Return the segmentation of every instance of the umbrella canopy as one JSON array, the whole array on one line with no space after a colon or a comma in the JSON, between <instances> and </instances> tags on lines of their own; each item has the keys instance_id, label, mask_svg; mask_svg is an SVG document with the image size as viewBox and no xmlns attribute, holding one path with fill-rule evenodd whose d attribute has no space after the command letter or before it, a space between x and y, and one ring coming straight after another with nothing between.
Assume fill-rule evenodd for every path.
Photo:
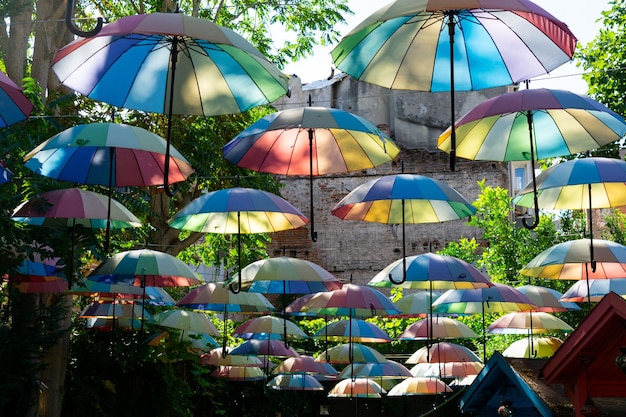
<instances>
[{"instance_id":1,"label":"umbrella canopy","mask_svg":"<svg viewBox=\"0 0 626 417\"><path fill-rule=\"evenodd\" d=\"M160 326L191 332L200 333L204 333L213 336L220 336L219 332L205 314L197 312L180 309L171 309L158 313L152 317L151 323Z\"/></svg>"},{"instance_id":2,"label":"umbrella canopy","mask_svg":"<svg viewBox=\"0 0 626 417\"><path fill-rule=\"evenodd\" d=\"M292 374L281 374L276 376L265 385L271 389L278 390L315 391L322 391L325 389L320 382L312 376L305 373L296 373Z\"/></svg>"},{"instance_id":3,"label":"umbrella canopy","mask_svg":"<svg viewBox=\"0 0 626 417\"><path fill-rule=\"evenodd\" d=\"M378 128L368 121L357 115L335 108L311 107L303 107L284 110L265 116L240 133L223 147L223 154L226 159L238 166L260 172L265 172L282 175L322 175L353 172L377 167L394 159L400 151L393 141Z\"/></svg>"},{"instance_id":4,"label":"umbrella canopy","mask_svg":"<svg viewBox=\"0 0 626 417\"><path fill-rule=\"evenodd\" d=\"M68 292L72 294L94 296L100 299L104 298L122 300L132 300L153 305L166 306L174 306L176 302L163 288L150 286L143 288L133 285L99 282L86 278L75 284Z\"/></svg>"},{"instance_id":5,"label":"umbrella canopy","mask_svg":"<svg viewBox=\"0 0 626 417\"><path fill-rule=\"evenodd\" d=\"M274 339L258 340L260 339L250 339L233 349L229 354L236 355L263 355L277 357L294 357L301 356L291 347L287 347L283 341Z\"/></svg>"},{"instance_id":6,"label":"umbrella canopy","mask_svg":"<svg viewBox=\"0 0 626 417\"><path fill-rule=\"evenodd\" d=\"M456 121L456 144L457 156L471 160L512 161L541 160L555 157L575 154L598 148L621 139L626 133L626 121L619 115L600 103L588 97L562 90L538 89L526 89L503 94L482 102ZM439 137L438 144L439 149L449 152L451 127Z\"/></svg>"},{"instance_id":7,"label":"umbrella canopy","mask_svg":"<svg viewBox=\"0 0 626 417\"><path fill-rule=\"evenodd\" d=\"M143 309L142 305L131 303L93 302L82 310L78 317L81 318L130 318L134 319L143 318L149 319L151 317L149 313Z\"/></svg>"},{"instance_id":8,"label":"umbrella canopy","mask_svg":"<svg viewBox=\"0 0 626 417\"><path fill-rule=\"evenodd\" d=\"M420 320L408 326L398 337L399 340L414 340L437 339L475 338L480 337L469 326L455 319L443 317L435 317L431 319Z\"/></svg>"},{"instance_id":9,"label":"umbrella canopy","mask_svg":"<svg viewBox=\"0 0 626 417\"><path fill-rule=\"evenodd\" d=\"M429 314L430 314L432 302L438 298L442 293L438 291L418 291L403 296L394 303L400 311L400 314L394 317L418 317L425 318Z\"/></svg>"},{"instance_id":10,"label":"umbrella canopy","mask_svg":"<svg viewBox=\"0 0 626 417\"><path fill-rule=\"evenodd\" d=\"M201 356L205 354L217 346L219 345L211 336L205 333L199 333L191 331L183 331L180 334L179 340L174 342L180 344L185 343L189 343L189 351L195 354L199 354ZM169 345L171 342L170 332L164 331L149 338L148 345L153 346Z\"/></svg>"},{"instance_id":11,"label":"umbrella canopy","mask_svg":"<svg viewBox=\"0 0 626 417\"><path fill-rule=\"evenodd\" d=\"M454 361L450 362L416 363L410 370L411 374L416 377L457 378L463 378L478 375L484 366L482 362L478 361Z\"/></svg>"},{"instance_id":12,"label":"umbrella canopy","mask_svg":"<svg viewBox=\"0 0 626 417\"><path fill-rule=\"evenodd\" d=\"M335 66L358 80L393 89L450 92L451 123L454 127L455 109L455 91L467 91L514 84L549 72L572 58L577 41L566 25L538 6L527 0L510 0L495 4L486 0L454 4L445 0L397 0L380 9L362 22L345 37L331 53ZM455 135L453 129L451 151L451 169L454 170L455 152Z\"/></svg>"},{"instance_id":13,"label":"umbrella canopy","mask_svg":"<svg viewBox=\"0 0 626 417\"><path fill-rule=\"evenodd\" d=\"M116 318L114 319L98 317L94 317L92 318L87 318L85 321L84 327L90 329L94 329L100 331L112 331L116 330L129 331L139 330L141 327L141 322L136 318Z\"/></svg>"},{"instance_id":14,"label":"umbrella canopy","mask_svg":"<svg viewBox=\"0 0 626 417\"><path fill-rule=\"evenodd\" d=\"M341 283L334 275L315 263L301 259L283 256L279 257L259 260L252 263L243 268L241 272L233 275L229 282L237 280L241 277L242 288L247 291L268 294L305 294L332 290L341 288Z\"/></svg>"},{"instance_id":15,"label":"umbrella canopy","mask_svg":"<svg viewBox=\"0 0 626 417\"><path fill-rule=\"evenodd\" d=\"M328 392L328 397L352 397L375 398L380 398L382 393L383 394L387 392L377 383L371 379L363 378L352 379L348 378L340 381Z\"/></svg>"},{"instance_id":16,"label":"umbrella canopy","mask_svg":"<svg viewBox=\"0 0 626 417\"><path fill-rule=\"evenodd\" d=\"M578 239L560 243L552 246L542 252L525 265L520 274L533 277L556 279L573 280L621 278L626 278L626 246L610 241L599 239ZM595 271L592 270L590 248L593 244Z\"/></svg>"},{"instance_id":17,"label":"umbrella canopy","mask_svg":"<svg viewBox=\"0 0 626 417\"><path fill-rule=\"evenodd\" d=\"M398 285L403 288L432 289L446 290L451 289L469 289L489 287L493 285L487 276L470 264L456 257L431 253L425 253L404 258L393 262L378 273L369 281L367 285L378 287L391 287ZM404 283L394 284L401 281L405 277Z\"/></svg>"},{"instance_id":18,"label":"umbrella canopy","mask_svg":"<svg viewBox=\"0 0 626 417\"><path fill-rule=\"evenodd\" d=\"M564 341L554 337L541 337L537 338L531 336L515 341L504 350L503 355L505 357L518 358L547 358L552 356Z\"/></svg>"},{"instance_id":19,"label":"umbrella canopy","mask_svg":"<svg viewBox=\"0 0 626 417\"><path fill-rule=\"evenodd\" d=\"M371 180L354 189L341 200L331 211L333 215L345 220L355 220L388 224L407 224L436 223L468 217L474 214L476 210L469 202L455 190L439 180L416 174L399 174L385 176Z\"/></svg>"},{"instance_id":20,"label":"umbrella canopy","mask_svg":"<svg viewBox=\"0 0 626 417\"><path fill-rule=\"evenodd\" d=\"M339 373L337 377L339 379L354 378L368 378L372 379L387 378L387 379L391 378L395 379L400 378L407 378L412 376L409 370L403 365L397 362L390 360L384 362L372 363L356 363L350 364Z\"/></svg>"},{"instance_id":21,"label":"umbrella canopy","mask_svg":"<svg viewBox=\"0 0 626 417\"><path fill-rule=\"evenodd\" d=\"M336 341L345 342L352 341L362 343L380 343L389 342L392 340L387 333L373 323L367 322L363 320L354 319L348 320L339 320L328 324L315 333L312 338L324 339L330 341Z\"/></svg>"},{"instance_id":22,"label":"umbrella canopy","mask_svg":"<svg viewBox=\"0 0 626 417\"><path fill-rule=\"evenodd\" d=\"M384 294L370 287L353 284L344 284L342 288L332 291L316 293L303 305L301 309L306 312L339 316L360 317L381 316L398 314L399 310L394 305Z\"/></svg>"},{"instance_id":23,"label":"umbrella canopy","mask_svg":"<svg viewBox=\"0 0 626 417\"><path fill-rule=\"evenodd\" d=\"M473 352L465 346L447 342L438 342L428 346L424 346L413 353L406 362L408 364L447 362L480 362L479 357Z\"/></svg>"},{"instance_id":24,"label":"umbrella canopy","mask_svg":"<svg viewBox=\"0 0 626 417\"><path fill-rule=\"evenodd\" d=\"M563 294L556 290L542 286L530 285L523 285L525 286L516 287L516 289L528 297L537 307L532 311L546 312L550 313L557 312L576 311L581 309L573 302L562 301Z\"/></svg>"},{"instance_id":25,"label":"umbrella canopy","mask_svg":"<svg viewBox=\"0 0 626 417\"><path fill-rule=\"evenodd\" d=\"M233 381L251 381L262 380L266 377L263 371L259 367L237 366L219 366L218 368L211 372L210 376L217 378L230 380Z\"/></svg>"},{"instance_id":26,"label":"umbrella canopy","mask_svg":"<svg viewBox=\"0 0 626 417\"><path fill-rule=\"evenodd\" d=\"M530 334L547 333L557 331L567 332L575 330L570 325L552 314L545 312L523 312L517 312L509 313L495 320L487 329L488 332L499 334Z\"/></svg>"},{"instance_id":27,"label":"umbrella canopy","mask_svg":"<svg viewBox=\"0 0 626 417\"><path fill-rule=\"evenodd\" d=\"M178 306L196 310L203 310L220 312L243 313L261 313L266 314L276 309L262 294L245 292L234 293L227 288L223 283L208 283L196 287L177 302Z\"/></svg>"},{"instance_id":28,"label":"umbrella canopy","mask_svg":"<svg viewBox=\"0 0 626 417\"><path fill-rule=\"evenodd\" d=\"M64 265L57 265L58 258L54 259L39 259L39 261L26 259L18 266L16 271L10 278L11 284L22 293L36 293L63 292L68 289L68 283L66 279L63 270Z\"/></svg>"},{"instance_id":29,"label":"umbrella canopy","mask_svg":"<svg viewBox=\"0 0 626 417\"><path fill-rule=\"evenodd\" d=\"M334 377L339 373L332 365L328 363L315 361L313 357L304 355L302 356L287 358L272 370L272 373L277 375L282 374L293 374L306 373L313 374L317 379L318 375L325 376Z\"/></svg>"},{"instance_id":30,"label":"umbrella canopy","mask_svg":"<svg viewBox=\"0 0 626 417\"><path fill-rule=\"evenodd\" d=\"M387 396L400 396L425 395L442 394L448 392L452 392L452 389L446 384L438 378L420 377L411 377L402 381L387 392Z\"/></svg>"},{"instance_id":31,"label":"umbrella canopy","mask_svg":"<svg viewBox=\"0 0 626 417\"><path fill-rule=\"evenodd\" d=\"M111 208L109 212L109 200L107 196L78 188L69 188L50 191L43 193L32 199L24 202L14 209L11 218L16 221L39 226L65 226L69 227L78 226L93 228L107 228L107 219L110 219L110 228L140 227L141 223L137 217L116 200L111 200Z\"/></svg>"},{"instance_id":32,"label":"umbrella canopy","mask_svg":"<svg viewBox=\"0 0 626 417\"><path fill-rule=\"evenodd\" d=\"M168 194L173 194L169 189L169 162L172 114L189 114L205 116L240 113L257 106L271 102L288 92L287 78L245 39L230 29L219 26L208 20L176 13L152 13L124 17L104 26L95 36L77 39L57 52L52 64L52 69L63 84L93 99L120 107L168 115L168 131L163 183Z\"/></svg>"},{"instance_id":33,"label":"umbrella canopy","mask_svg":"<svg viewBox=\"0 0 626 417\"><path fill-rule=\"evenodd\" d=\"M166 141L159 136L139 127L113 123L93 123L71 127L53 136L29 152L24 158L26 167L39 174L62 181L86 184L120 187L125 186L155 186L163 184L166 147ZM170 151L169 174L169 183L182 182L194 171L187 159L172 147Z\"/></svg>"},{"instance_id":34,"label":"umbrella canopy","mask_svg":"<svg viewBox=\"0 0 626 417\"><path fill-rule=\"evenodd\" d=\"M24 94L22 91L4 72L0 71L0 128L4 128L24 120L26 120L32 110L33 105Z\"/></svg>"},{"instance_id":35,"label":"umbrella canopy","mask_svg":"<svg viewBox=\"0 0 626 417\"><path fill-rule=\"evenodd\" d=\"M308 223L306 217L287 201L276 195L265 191L247 188L236 187L209 192L195 199L173 217L170 221L170 227L204 233L239 234L262 233L269 233L298 228Z\"/></svg>"},{"instance_id":36,"label":"umbrella canopy","mask_svg":"<svg viewBox=\"0 0 626 417\"><path fill-rule=\"evenodd\" d=\"M381 363L388 360L380 353L371 347L357 343L347 343L334 346L324 351L314 359L319 362L325 362L335 364L366 363Z\"/></svg>"},{"instance_id":37,"label":"umbrella canopy","mask_svg":"<svg viewBox=\"0 0 626 417\"><path fill-rule=\"evenodd\" d=\"M261 359L251 355L236 355L228 354L233 349L227 348L227 354L224 354L223 348L219 347L210 350L209 352L200 355L200 364L204 365L221 366L240 366L259 367L264 367L264 363Z\"/></svg>"},{"instance_id":38,"label":"umbrella canopy","mask_svg":"<svg viewBox=\"0 0 626 417\"><path fill-rule=\"evenodd\" d=\"M509 312L530 310L536 307L530 299L514 288L500 283L495 283L493 286L485 288L453 290L448 290L433 303L433 311L438 312L461 314L471 314Z\"/></svg>"},{"instance_id":39,"label":"umbrella canopy","mask_svg":"<svg viewBox=\"0 0 626 417\"><path fill-rule=\"evenodd\" d=\"M611 291L623 297L626 297L626 278L616 278L614 279L592 279L588 280L588 286L586 281L577 281L565 292L561 298L562 301L573 302L598 302Z\"/></svg>"},{"instance_id":40,"label":"umbrella canopy","mask_svg":"<svg viewBox=\"0 0 626 417\"><path fill-rule=\"evenodd\" d=\"M285 335L289 339L307 339L309 336L293 322L289 320L272 316L262 316L247 320L236 328L234 330L232 334L237 337L248 339L279 339Z\"/></svg>"}]
</instances>

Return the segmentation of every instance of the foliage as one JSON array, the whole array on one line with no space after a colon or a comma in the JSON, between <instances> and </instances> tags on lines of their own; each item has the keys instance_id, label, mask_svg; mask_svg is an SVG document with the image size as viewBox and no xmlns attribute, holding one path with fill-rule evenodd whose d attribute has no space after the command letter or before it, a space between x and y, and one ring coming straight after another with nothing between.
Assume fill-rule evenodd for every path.
<instances>
[{"instance_id":1,"label":"foliage","mask_svg":"<svg viewBox=\"0 0 626 417\"><path fill-rule=\"evenodd\" d=\"M606 105L618 114L626 114L626 99L624 93L626 89L626 75L623 70L626 61L626 57L623 46L626 41L626 0L614 0L609 2L611 9L603 12L601 20L603 26L592 41L578 50L575 56L578 65L584 69L583 79L587 82L589 95L600 102ZM601 149L593 152L594 156L617 157L620 143L616 142Z\"/></svg>"},{"instance_id":2,"label":"foliage","mask_svg":"<svg viewBox=\"0 0 626 417\"><path fill-rule=\"evenodd\" d=\"M603 234L602 238L608 240L614 241L623 245L626 244L626 214L618 209L611 209L609 214L604 217L606 223L607 231L603 230Z\"/></svg>"}]
</instances>

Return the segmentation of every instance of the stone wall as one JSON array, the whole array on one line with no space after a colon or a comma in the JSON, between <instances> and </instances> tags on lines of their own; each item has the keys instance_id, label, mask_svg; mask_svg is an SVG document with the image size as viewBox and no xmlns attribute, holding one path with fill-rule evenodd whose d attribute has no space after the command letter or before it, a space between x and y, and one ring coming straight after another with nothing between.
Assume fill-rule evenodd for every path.
<instances>
[{"instance_id":1,"label":"stone wall","mask_svg":"<svg viewBox=\"0 0 626 417\"><path fill-rule=\"evenodd\" d=\"M423 175L440 180L454 188L470 201L475 200L479 193L477 182L484 179L487 185L508 188L509 178L505 163L457 160L456 171L450 171L448 155L436 149L437 138L450 124L450 94L394 91L359 82L343 75L332 79L301 86L297 78L293 79L291 97L275 103L276 109L307 106L310 97L313 106L336 107L361 116L388 132L403 151L392 163L370 170L342 175L314 177L313 182L313 218L318 237L314 243L310 236L310 227L273 234L269 252L270 256L292 256L318 263L344 281L351 280L363 284L390 263L402 257L402 226L341 220L329 212L346 194L361 184L376 177L404 172ZM479 237L479 230L467 226L465 220L434 224L405 224L404 229L406 256L440 250L449 242L464 237ZM283 198L292 203L306 215L310 216L310 178L305 177L280 177ZM485 99L506 92L506 87L478 92L455 93L456 117L460 116Z\"/></svg>"}]
</instances>

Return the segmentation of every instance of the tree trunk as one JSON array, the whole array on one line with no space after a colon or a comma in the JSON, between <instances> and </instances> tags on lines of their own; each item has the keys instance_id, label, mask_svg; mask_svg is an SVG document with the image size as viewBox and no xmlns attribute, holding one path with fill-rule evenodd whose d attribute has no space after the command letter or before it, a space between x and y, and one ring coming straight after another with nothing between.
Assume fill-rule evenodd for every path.
<instances>
[{"instance_id":1,"label":"tree trunk","mask_svg":"<svg viewBox=\"0 0 626 417\"><path fill-rule=\"evenodd\" d=\"M27 59L28 43L33 23L32 19L34 7L34 0L17 0L11 3L15 5L8 11L10 22L8 32L5 30L0 31L0 48L2 49L4 61L8 76L20 86L25 74L26 63Z\"/></svg>"}]
</instances>

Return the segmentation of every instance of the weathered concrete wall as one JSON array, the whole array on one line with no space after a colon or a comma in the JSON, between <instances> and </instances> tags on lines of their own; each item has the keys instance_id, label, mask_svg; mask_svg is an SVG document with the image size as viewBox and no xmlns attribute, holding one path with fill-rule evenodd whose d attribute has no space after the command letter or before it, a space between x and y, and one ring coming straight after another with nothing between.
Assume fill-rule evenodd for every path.
<instances>
[{"instance_id":1,"label":"weathered concrete wall","mask_svg":"<svg viewBox=\"0 0 626 417\"><path fill-rule=\"evenodd\" d=\"M291 98L275 103L276 109L307 106L310 93L313 106L336 107L361 116L390 133L403 152L391 163L371 170L343 175L317 177L313 179L314 220L318 238L316 242L311 241L309 228L277 233L272 236L273 241L270 247L270 256L291 256L306 259L317 263L346 281L351 278L358 283L365 283L388 264L402 257L402 227L354 221L344 221L332 215L331 210L346 194L361 184L376 177L401 173L401 164L405 172L423 175L440 180L454 188L470 201L475 200L479 193L477 182L484 179L491 186L508 187L508 174L505 163L458 160L456 171L450 172L448 155L436 149L437 138L450 124L450 94L394 91L356 81L348 77L339 77L329 81L318 82L301 90L298 79L293 80ZM439 250L449 242L464 237L479 237L479 230L467 226L465 220L435 224L405 225L406 256ZM281 177L282 196L296 206L306 215L310 215L310 185L308 176L300 177ZM456 94L457 118L485 99L506 92L505 88Z\"/></svg>"}]
</instances>

